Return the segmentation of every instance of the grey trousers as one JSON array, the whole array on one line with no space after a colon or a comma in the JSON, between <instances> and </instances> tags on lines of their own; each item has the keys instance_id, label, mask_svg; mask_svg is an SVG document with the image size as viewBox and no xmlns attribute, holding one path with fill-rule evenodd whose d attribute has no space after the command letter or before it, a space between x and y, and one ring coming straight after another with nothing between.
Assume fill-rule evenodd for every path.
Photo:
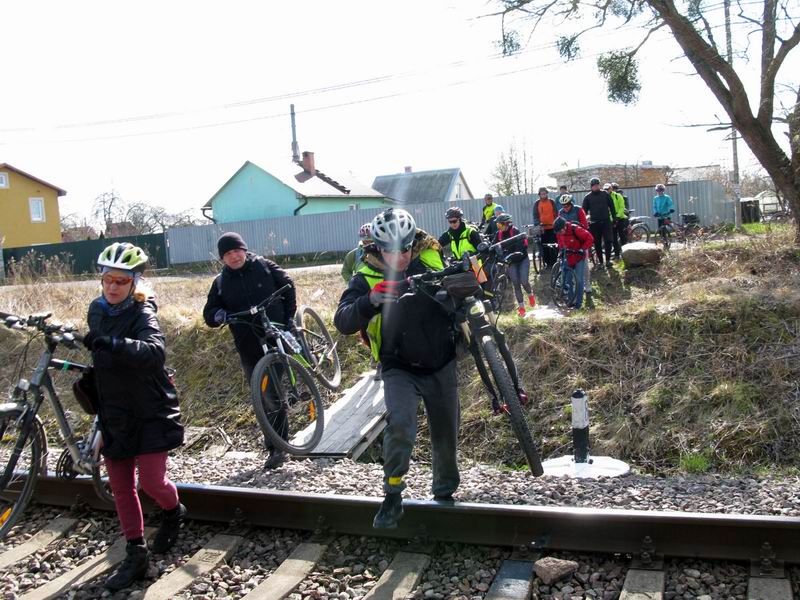
<instances>
[{"instance_id":1,"label":"grey trousers","mask_svg":"<svg viewBox=\"0 0 800 600\"><path fill-rule=\"evenodd\" d=\"M387 423L383 437L384 471L384 493L399 493L406 487L403 478L409 470L409 464L417 433L417 410L420 399L424 402L431 436L433 477L432 492L435 496L452 494L458 487L460 480L457 461L457 442L460 418L460 406L457 393L456 360L431 375L416 375L400 369L392 369L383 373L384 397L387 410Z\"/></svg>"}]
</instances>

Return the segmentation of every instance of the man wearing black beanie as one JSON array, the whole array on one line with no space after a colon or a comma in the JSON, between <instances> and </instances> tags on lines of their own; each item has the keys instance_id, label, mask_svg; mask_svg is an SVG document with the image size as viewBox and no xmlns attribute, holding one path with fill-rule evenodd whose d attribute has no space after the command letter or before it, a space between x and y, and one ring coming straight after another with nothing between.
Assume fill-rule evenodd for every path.
<instances>
[{"instance_id":1,"label":"man wearing black beanie","mask_svg":"<svg viewBox=\"0 0 800 600\"><path fill-rule=\"evenodd\" d=\"M209 327L218 327L225 324L227 314L244 311L268 298L274 292L287 284L291 286L283 296L282 302L273 302L267 309L267 315L271 321L293 327L293 321L297 306L294 284L288 274L274 262L249 252L246 243L238 233L228 232L218 238L217 245L220 258L224 264L222 271L212 283L203 312L204 320ZM229 325L248 384L257 363L264 355L261 343L253 327L247 324L239 323ZM265 444L270 453L264 469L276 468L286 460L286 454L273 447L269 439L265 437ZM275 430L287 432L288 427L279 423L287 417L283 414L274 417L275 421L272 425Z\"/></svg>"}]
</instances>

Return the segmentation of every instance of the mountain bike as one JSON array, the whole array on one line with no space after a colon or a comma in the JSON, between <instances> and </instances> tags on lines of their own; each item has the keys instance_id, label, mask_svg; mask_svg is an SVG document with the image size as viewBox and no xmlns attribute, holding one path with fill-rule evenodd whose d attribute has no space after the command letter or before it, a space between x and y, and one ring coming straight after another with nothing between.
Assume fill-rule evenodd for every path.
<instances>
[{"instance_id":1,"label":"mountain bike","mask_svg":"<svg viewBox=\"0 0 800 600\"><path fill-rule=\"evenodd\" d=\"M558 260L552 271L550 281L550 287L553 303L560 308L567 307L574 304L576 300L576 288L574 282L574 276L568 281L565 277L566 269L574 269L566 265L566 254L574 253L585 255L586 251L570 250L562 248L559 252ZM585 268L585 264L579 263L579 268Z\"/></svg>"},{"instance_id":2,"label":"mountain bike","mask_svg":"<svg viewBox=\"0 0 800 600\"><path fill-rule=\"evenodd\" d=\"M267 315L267 308L281 298L291 285L287 284L257 305L243 311L226 315L225 324L237 324L252 327L260 342L264 355L255 366L250 381L251 401L260 427L277 449L298 455L306 454L319 444L324 428L324 413L323 402L311 372L312 367L304 352L303 346L290 331L271 321Z\"/></svg>"},{"instance_id":3,"label":"mountain bike","mask_svg":"<svg viewBox=\"0 0 800 600\"><path fill-rule=\"evenodd\" d=\"M492 398L491 403L494 415L507 415L511 422L512 429L522 449L531 472L535 477L543 474L540 456L523 409L528 403L528 398L520 383L516 367L502 332L493 324L488 316L492 309L489 301L482 300L482 290L473 272L469 270L469 261L467 256L461 263L454 264L440 271L424 273L407 278L409 289L408 294L423 293L441 305L452 318L461 343L466 346L473 358L482 382ZM484 255L492 248L484 243L478 247L478 255ZM525 234L521 234L498 243L502 245Z\"/></svg>"},{"instance_id":4,"label":"mountain bike","mask_svg":"<svg viewBox=\"0 0 800 600\"><path fill-rule=\"evenodd\" d=\"M628 218L628 224L626 230L626 238L628 242L636 242L644 240L644 241L648 242L652 231L645 221L643 216L632 216L635 212L635 210L631 209L626 211Z\"/></svg>"},{"instance_id":5,"label":"mountain bike","mask_svg":"<svg viewBox=\"0 0 800 600\"><path fill-rule=\"evenodd\" d=\"M533 242L532 266L534 271L537 275L544 271L545 266L541 239L542 231L542 227L539 225L527 225L526 227L529 240Z\"/></svg>"},{"instance_id":6,"label":"mountain bike","mask_svg":"<svg viewBox=\"0 0 800 600\"><path fill-rule=\"evenodd\" d=\"M702 233L699 223L699 219L695 213L685 213L680 215L681 219L681 224L677 224L673 223L669 215L664 215L662 224L658 229L658 234L656 241L661 243L665 250L669 250L672 242L671 238L674 236L677 241L681 242L685 245L689 245L694 242L698 241ZM671 209L669 214L675 213L674 209Z\"/></svg>"},{"instance_id":7,"label":"mountain bike","mask_svg":"<svg viewBox=\"0 0 800 600\"><path fill-rule=\"evenodd\" d=\"M302 305L298 309L295 316L295 324L298 340L302 349L302 353L308 364L311 371L326 388L336 391L341 384L341 367L336 348L336 344L319 315L310 306Z\"/></svg>"},{"instance_id":8,"label":"mountain bike","mask_svg":"<svg viewBox=\"0 0 800 600\"><path fill-rule=\"evenodd\" d=\"M105 463L100 453L102 438L97 417L93 420L88 437L75 436L53 382L49 371L85 372L87 365L54 358L57 349L61 346L74 349L82 339L71 326L49 321L51 313L34 314L24 318L0 312L0 319L10 328L28 332L29 338L18 361L19 378L10 395L9 401L0 405L0 464L4 465L0 477L0 540L6 535L19 519L31 498L39 473L46 474L48 449L46 433L38 412L47 397L66 447L58 459L55 473L58 477L69 479L82 475L91 477L98 497L113 503L113 496L105 475ZM28 350L33 340L44 337L45 347L29 380L22 377Z\"/></svg>"}]
</instances>

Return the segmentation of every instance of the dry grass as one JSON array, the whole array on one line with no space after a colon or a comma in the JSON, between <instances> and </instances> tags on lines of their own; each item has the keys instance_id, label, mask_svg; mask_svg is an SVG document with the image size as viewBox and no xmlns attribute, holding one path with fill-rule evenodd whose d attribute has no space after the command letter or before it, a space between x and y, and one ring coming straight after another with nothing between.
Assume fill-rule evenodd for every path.
<instances>
[{"instance_id":1,"label":"dry grass","mask_svg":"<svg viewBox=\"0 0 800 600\"><path fill-rule=\"evenodd\" d=\"M625 459L648 471L713 469L723 471L777 466L789 468L800 460L800 361L798 357L800 322L800 253L789 233L781 232L672 253L659 267L597 276L599 310L545 323L502 316L500 325L505 330L533 404L530 415L547 456L571 453L569 396L576 387L585 388L591 401L593 452ZM177 368L177 381L187 422L194 424L219 424L243 438L259 439L235 351L228 333L206 328L199 317L212 277L162 278L154 283L160 306L160 318L168 343L168 364ZM460 360L462 416L461 439L462 456L515 467L523 462L506 420L493 416L470 358ZM50 309L62 320L84 323L86 306L98 291L94 282L42 284L0 288L0 310L21 313ZM294 272L300 302L310 304L329 322L344 285L335 269ZM354 336L338 338L346 385L368 365L368 353ZM9 383L22 338L15 333L0 329L0 375ZM418 459L428 459L428 444L418 444Z\"/></svg>"}]
</instances>

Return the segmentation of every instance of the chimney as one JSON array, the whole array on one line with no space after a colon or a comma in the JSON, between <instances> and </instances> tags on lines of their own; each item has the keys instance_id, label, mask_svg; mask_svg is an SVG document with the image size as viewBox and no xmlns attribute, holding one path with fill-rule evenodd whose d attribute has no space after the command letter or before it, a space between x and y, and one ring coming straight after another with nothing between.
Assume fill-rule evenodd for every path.
<instances>
[{"instance_id":1,"label":"chimney","mask_svg":"<svg viewBox=\"0 0 800 600\"><path fill-rule=\"evenodd\" d=\"M407 174L412 173L412 167L410 166L405 166L404 168L404 172Z\"/></svg>"},{"instance_id":2,"label":"chimney","mask_svg":"<svg viewBox=\"0 0 800 600\"><path fill-rule=\"evenodd\" d=\"M314 156L314 152L306 151L302 151L302 166L305 172L313 175L316 173Z\"/></svg>"}]
</instances>

